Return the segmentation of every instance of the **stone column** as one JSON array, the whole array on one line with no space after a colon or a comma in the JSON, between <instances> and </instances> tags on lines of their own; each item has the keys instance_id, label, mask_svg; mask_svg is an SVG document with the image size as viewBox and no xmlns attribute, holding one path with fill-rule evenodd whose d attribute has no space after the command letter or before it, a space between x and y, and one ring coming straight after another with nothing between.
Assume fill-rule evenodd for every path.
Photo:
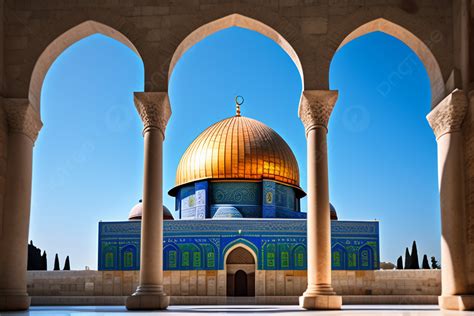
<instances>
[{"instance_id":1,"label":"stone column","mask_svg":"<svg viewBox=\"0 0 474 316\"><path fill-rule=\"evenodd\" d=\"M135 293L127 298L126 307L130 310L147 310L166 309L169 304L169 297L164 293L163 286L163 181L162 163L163 159L162 146L166 126L171 114L171 110L167 93L159 92L141 92L134 94L135 105L144 123L144 176L143 199L143 211L141 223L141 240L140 271L139 284Z\"/></svg>"},{"instance_id":2,"label":"stone column","mask_svg":"<svg viewBox=\"0 0 474 316\"><path fill-rule=\"evenodd\" d=\"M32 176L32 155L34 143L42 126L39 114L32 108L27 99L3 99L3 108L7 121L8 131L6 177L4 203L0 211L0 311L21 310L29 309L30 301L27 292L27 249L29 229Z\"/></svg>"},{"instance_id":3,"label":"stone column","mask_svg":"<svg viewBox=\"0 0 474 316\"><path fill-rule=\"evenodd\" d=\"M439 299L440 308L456 310L472 309L474 305L474 297L469 295L465 248L466 244L466 229L464 175L463 140L461 126L467 110L467 98L464 92L456 89L442 101L428 114L427 119L436 136L438 148L438 179L439 183L442 233L441 240L442 293Z\"/></svg>"},{"instance_id":4,"label":"stone column","mask_svg":"<svg viewBox=\"0 0 474 316\"><path fill-rule=\"evenodd\" d=\"M322 310L333 309L340 309L342 304L342 297L335 295L331 285L331 238L330 215L328 180L327 147L326 137L328 120L337 99L337 91L312 90L303 92L301 103L299 107L299 116L305 128L307 140L307 196L308 200L307 221L307 237L308 287L299 300L300 306L306 309L318 309Z\"/></svg>"}]
</instances>

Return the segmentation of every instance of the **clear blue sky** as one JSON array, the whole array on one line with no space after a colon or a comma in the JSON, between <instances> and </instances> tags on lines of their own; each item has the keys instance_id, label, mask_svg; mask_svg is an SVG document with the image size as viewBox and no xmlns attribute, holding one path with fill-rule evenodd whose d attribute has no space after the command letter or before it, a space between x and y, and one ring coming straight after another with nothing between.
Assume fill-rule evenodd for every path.
<instances>
[{"instance_id":1,"label":"clear blue sky","mask_svg":"<svg viewBox=\"0 0 474 316\"><path fill-rule=\"evenodd\" d=\"M142 123L133 105L132 92L144 90L143 63L133 52L120 43L101 35L93 35L76 43L59 56L48 72L42 92L42 117L44 125L35 147L34 158L33 193L30 237L36 245L47 251L50 267L57 252L62 262L70 254L72 269L97 268L97 238L99 221L126 220L129 210L141 197L143 173L143 140L141 134ZM425 118L430 108L430 94L429 81L424 67L410 49L396 39L381 33L373 33L351 42L337 53L331 64L330 87L341 92L329 125L329 168L331 201L338 211L339 219L360 220L380 219L381 237L381 259L394 262L415 239L421 256L425 253L439 257L440 229L435 138ZM280 133L293 150L299 162L302 188L306 188L306 144L303 127L296 114L302 87L299 74L291 60L277 44L258 33L238 28L232 28L214 34L192 47L177 64L169 88L173 114L167 128L164 150L164 185L166 192L174 185L175 171L181 156L195 137L212 123L235 114L233 99L236 94L246 97L241 113L265 123ZM400 79L388 85L388 78L403 69ZM165 193L165 205L174 209L174 200ZM301 206L306 210L306 199Z\"/></svg>"}]
</instances>

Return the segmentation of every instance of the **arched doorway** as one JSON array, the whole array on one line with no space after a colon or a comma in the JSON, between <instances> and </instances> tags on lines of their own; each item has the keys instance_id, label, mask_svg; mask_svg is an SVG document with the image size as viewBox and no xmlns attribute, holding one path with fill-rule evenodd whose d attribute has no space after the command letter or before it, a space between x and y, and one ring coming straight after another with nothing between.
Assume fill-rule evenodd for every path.
<instances>
[{"instance_id":1,"label":"arched doorway","mask_svg":"<svg viewBox=\"0 0 474 316\"><path fill-rule=\"evenodd\" d=\"M247 280L248 276L243 270L239 270L235 273L234 278L234 296L248 296L248 284Z\"/></svg>"},{"instance_id":2,"label":"arched doorway","mask_svg":"<svg viewBox=\"0 0 474 316\"><path fill-rule=\"evenodd\" d=\"M255 296L255 263L254 256L249 251L242 247L237 247L228 254L226 261L227 283L227 296Z\"/></svg>"}]
</instances>

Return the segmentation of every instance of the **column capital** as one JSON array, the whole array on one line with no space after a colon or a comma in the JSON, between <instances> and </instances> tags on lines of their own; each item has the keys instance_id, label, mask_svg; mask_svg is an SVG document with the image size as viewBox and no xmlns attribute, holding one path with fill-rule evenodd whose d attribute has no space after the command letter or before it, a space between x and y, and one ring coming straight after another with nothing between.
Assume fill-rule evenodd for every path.
<instances>
[{"instance_id":1,"label":"column capital","mask_svg":"<svg viewBox=\"0 0 474 316\"><path fill-rule=\"evenodd\" d=\"M327 130L328 121L337 100L338 95L338 91L334 90L305 90L302 94L301 100L298 111L298 114L304 126L307 134L312 129L316 127L323 127Z\"/></svg>"},{"instance_id":2,"label":"column capital","mask_svg":"<svg viewBox=\"0 0 474 316\"><path fill-rule=\"evenodd\" d=\"M144 126L143 133L144 133L149 129L155 128L160 130L164 137L167 124L169 119L171 115L171 109L167 92L134 92L134 100L136 108L143 122Z\"/></svg>"},{"instance_id":3,"label":"column capital","mask_svg":"<svg viewBox=\"0 0 474 316\"><path fill-rule=\"evenodd\" d=\"M431 111L426 117L438 140L443 135L447 133L451 133L460 131L463 120L467 111L468 103L466 94L462 90L456 89L446 97L434 108Z\"/></svg>"},{"instance_id":4,"label":"column capital","mask_svg":"<svg viewBox=\"0 0 474 316\"><path fill-rule=\"evenodd\" d=\"M9 131L10 132L21 133L25 135L32 140L33 144L35 142L41 129L43 125L39 113L35 110L31 104L28 99L14 98L3 98L2 101L3 105L3 109L6 115Z\"/></svg>"}]
</instances>

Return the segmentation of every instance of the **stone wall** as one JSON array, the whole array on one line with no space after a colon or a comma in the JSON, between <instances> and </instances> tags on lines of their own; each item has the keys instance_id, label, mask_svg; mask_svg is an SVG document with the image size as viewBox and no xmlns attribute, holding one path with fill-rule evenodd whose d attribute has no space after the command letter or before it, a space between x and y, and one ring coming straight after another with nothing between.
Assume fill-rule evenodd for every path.
<instances>
[{"instance_id":1,"label":"stone wall","mask_svg":"<svg viewBox=\"0 0 474 316\"><path fill-rule=\"evenodd\" d=\"M132 294L138 283L138 271L28 271L28 293L32 296L126 296ZM439 296L441 291L441 275L440 270L379 270L375 271L333 271L333 286L337 293L346 296L369 295L396 295L411 296L415 295L430 296ZM219 270L217 271L165 271L164 279L165 291L172 296L225 296L225 271ZM257 270L256 277L256 296L300 296L306 288L306 271L267 271Z\"/></svg>"}]
</instances>

